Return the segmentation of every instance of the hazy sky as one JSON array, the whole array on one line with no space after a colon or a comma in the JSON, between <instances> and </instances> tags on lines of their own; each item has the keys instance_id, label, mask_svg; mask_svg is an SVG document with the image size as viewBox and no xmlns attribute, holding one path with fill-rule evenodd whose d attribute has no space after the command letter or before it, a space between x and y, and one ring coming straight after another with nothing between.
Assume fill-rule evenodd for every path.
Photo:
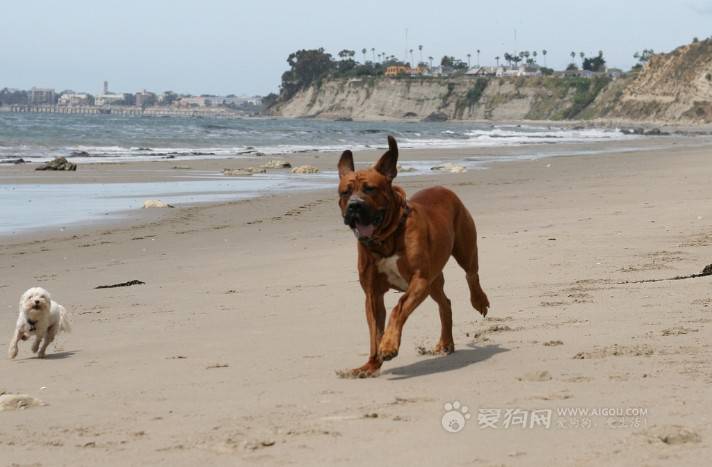
<instances>
[{"instance_id":1,"label":"hazy sky","mask_svg":"<svg viewBox=\"0 0 712 467\"><path fill-rule=\"evenodd\" d=\"M264 94L277 90L287 55L296 49L324 47L333 54L344 48L359 50L373 48L403 57L406 27L409 32L408 46L416 49L422 43L425 57L447 54L462 58L480 48L482 64L494 64L494 57L507 51L548 49L547 64L559 68L565 66L572 50L593 54L602 49L610 66L630 68L634 51L649 47L661 52L712 34L712 0L587 0L404 1L254 0L2 0L0 7L0 88L42 86L98 93L105 78L113 91L132 92L145 88L154 91L173 90L177 92L227 94Z\"/></svg>"}]
</instances>

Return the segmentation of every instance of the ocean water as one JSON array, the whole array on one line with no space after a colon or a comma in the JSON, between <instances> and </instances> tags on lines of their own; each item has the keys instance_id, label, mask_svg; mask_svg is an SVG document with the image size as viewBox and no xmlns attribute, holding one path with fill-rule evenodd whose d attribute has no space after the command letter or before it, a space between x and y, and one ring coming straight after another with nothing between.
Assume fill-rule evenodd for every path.
<instances>
[{"instance_id":1,"label":"ocean water","mask_svg":"<svg viewBox=\"0 0 712 467\"><path fill-rule=\"evenodd\" d=\"M268 154L286 154L304 151L340 151L347 148L353 149L384 148L387 134L395 135L401 148L444 148L493 147L529 145L524 154L505 156L470 156L457 161L469 170L482 169L497 161L530 160L561 155L597 153L591 150L557 149L557 144L637 139L614 130L478 124L472 123L338 122L314 120L254 118L237 119L129 117L98 115L17 114L0 112L0 161L21 158L31 162L43 162L62 155L77 163L91 163L173 159L177 160L252 157L257 152ZM247 177L225 177L219 172L205 173L175 171L174 180L154 183L104 183L18 184L8 177L0 178L0 235L17 235L34 230L70 229L78 225L109 219L119 219L140 208L145 199L158 199L176 205L245 199L276 193L335 187L338 178L335 169L315 176L298 176L279 171ZM443 161L431 160L410 161L402 157L401 164L413 171L401 173L400 177L433 173L429 168ZM78 151L85 151L87 155L71 156ZM8 165L0 164L0 175Z\"/></svg>"},{"instance_id":2,"label":"ocean water","mask_svg":"<svg viewBox=\"0 0 712 467\"><path fill-rule=\"evenodd\" d=\"M615 130L479 124L456 122L428 123L418 122L342 122L302 119L283 119L261 118L227 119L170 117L126 117L105 115L40 114L0 112L0 161L19 158L39 162L62 156L81 162L112 162L130 160L193 159L249 156L257 151L267 154L292 153L303 151L340 151L347 148L354 150L385 147L387 133L396 136L402 148L441 148L507 146L527 144L548 144L605 141L636 138ZM70 157L77 150L89 153L82 157Z\"/></svg>"},{"instance_id":3,"label":"ocean water","mask_svg":"<svg viewBox=\"0 0 712 467\"><path fill-rule=\"evenodd\" d=\"M131 211L140 210L145 199L158 199L169 204L175 205L238 200L258 197L265 194L312 190L328 186L334 182L336 174L304 176L290 176L286 174L257 175L250 177L227 177L217 174L206 174L198 180L177 180L168 182L47 184L0 184L0 235L14 235L34 230L59 230L97 220L110 221L120 219Z\"/></svg>"}]
</instances>

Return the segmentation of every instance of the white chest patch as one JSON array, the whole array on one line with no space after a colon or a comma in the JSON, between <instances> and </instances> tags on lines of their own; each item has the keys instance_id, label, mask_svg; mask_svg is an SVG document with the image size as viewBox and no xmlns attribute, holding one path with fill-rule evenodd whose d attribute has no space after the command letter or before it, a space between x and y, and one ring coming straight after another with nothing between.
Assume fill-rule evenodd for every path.
<instances>
[{"instance_id":1,"label":"white chest patch","mask_svg":"<svg viewBox=\"0 0 712 467\"><path fill-rule=\"evenodd\" d=\"M386 276L390 285L402 291L408 290L408 282L403 278L398 268L397 263L399 257L398 255L394 255L387 258L384 258L378 261L377 266L378 271Z\"/></svg>"}]
</instances>

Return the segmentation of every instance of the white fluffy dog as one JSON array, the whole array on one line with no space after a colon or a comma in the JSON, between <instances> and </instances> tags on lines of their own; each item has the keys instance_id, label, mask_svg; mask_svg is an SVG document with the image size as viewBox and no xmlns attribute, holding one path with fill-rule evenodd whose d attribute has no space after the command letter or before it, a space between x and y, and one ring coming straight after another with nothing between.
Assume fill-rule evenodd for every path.
<instances>
[{"instance_id":1,"label":"white fluffy dog","mask_svg":"<svg viewBox=\"0 0 712 467\"><path fill-rule=\"evenodd\" d=\"M48 291L40 287L35 287L28 290L21 296L19 304L19 315L16 326L16 330L10 344L8 354L11 359L17 357L19 340L26 340L34 334L36 338L32 346L33 353L38 353L38 358L44 358L46 350L59 331L70 332L70 324L68 320L67 312L63 306L52 300Z\"/></svg>"}]
</instances>

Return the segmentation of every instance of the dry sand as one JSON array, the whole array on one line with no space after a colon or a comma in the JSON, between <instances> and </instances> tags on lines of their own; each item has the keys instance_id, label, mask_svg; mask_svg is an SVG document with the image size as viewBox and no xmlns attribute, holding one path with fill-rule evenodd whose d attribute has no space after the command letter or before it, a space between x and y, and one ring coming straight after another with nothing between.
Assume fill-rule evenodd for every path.
<instances>
[{"instance_id":1,"label":"dry sand","mask_svg":"<svg viewBox=\"0 0 712 467\"><path fill-rule=\"evenodd\" d=\"M42 284L73 313L74 334L61 335L45 360L34 359L25 342L16 361L0 360L0 393L26 394L43 402L38 407L0 412L0 463L6 465L547 465L551 466L708 465L712 452L712 362L712 276L686 280L620 284L624 282L696 273L712 261L712 148L677 145L671 149L549 159L499 164L483 171L402 180L408 192L439 182L458 192L478 222L482 283L494 306L484 321L468 304L464 275L452 261L446 268L446 291L453 303L457 352L447 357L422 356L419 349L433 346L440 331L436 305L426 300L407 322L400 356L384 365L381 377L364 380L339 379L334 371L365 363L369 340L355 265L355 242L350 231L342 225L332 190L137 214L121 226L80 228L0 239L0 336L11 337L19 294L30 285ZM447 404L457 401L470 409L462 431L450 434L442 426ZM168 164L127 165L140 169L134 178L159 179ZM77 177L111 178L115 165L77 171ZM37 182L39 176L24 168L11 168L2 175ZM94 287L136 279L146 285L98 290ZM550 426L531 426L531 417L552 411ZM331 164L335 159L303 155L297 163ZM484 409L500 410L492 429L483 424ZM557 412L566 408L587 408L598 412L568 416ZM391 293L386 302L392 305L399 295Z\"/></svg>"}]
</instances>

